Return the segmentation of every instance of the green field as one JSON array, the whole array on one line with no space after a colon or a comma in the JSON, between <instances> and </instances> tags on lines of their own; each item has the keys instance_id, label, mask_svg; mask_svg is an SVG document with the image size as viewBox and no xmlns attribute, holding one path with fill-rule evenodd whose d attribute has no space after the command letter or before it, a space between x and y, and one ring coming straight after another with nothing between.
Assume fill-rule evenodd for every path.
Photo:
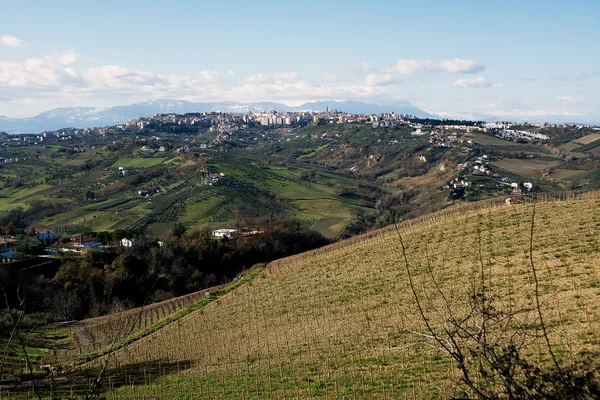
<instances>
[{"instance_id":1,"label":"green field","mask_svg":"<svg viewBox=\"0 0 600 400\"><path fill-rule=\"evenodd\" d=\"M218 208L222 206L226 199L224 196L219 195L188 205L181 218L182 221L187 224L200 226L205 225L210 222L210 218L214 216L218 212Z\"/></svg>"},{"instance_id":2,"label":"green field","mask_svg":"<svg viewBox=\"0 0 600 400\"><path fill-rule=\"evenodd\" d=\"M114 163L112 167L120 167L141 168L148 168L162 163L169 159L166 158L121 158Z\"/></svg>"},{"instance_id":3,"label":"green field","mask_svg":"<svg viewBox=\"0 0 600 400\"><path fill-rule=\"evenodd\" d=\"M498 145L504 146L512 144L511 142L489 135L477 133L468 133L464 135L464 139L469 139L473 140L477 143L484 145L493 145L491 146Z\"/></svg>"},{"instance_id":4,"label":"green field","mask_svg":"<svg viewBox=\"0 0 600 400\"><path fill-rule=\"evenodd\" d=\"M7 188L0 190L0 210L8 210L12 209L16 207L27 207L27 203L23 200L26 198L30 198L35 197L36 193L37 193L48 188L50 185L43 184L29 188L12 189Z\"/></svg>"}]
</instances>

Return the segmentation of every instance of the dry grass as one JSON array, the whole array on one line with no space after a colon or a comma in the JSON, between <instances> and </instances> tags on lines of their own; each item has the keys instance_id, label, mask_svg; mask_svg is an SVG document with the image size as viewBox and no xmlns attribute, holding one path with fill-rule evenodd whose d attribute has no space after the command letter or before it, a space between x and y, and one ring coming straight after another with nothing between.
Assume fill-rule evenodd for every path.
<instances>
[{"instance_id":1,"label":"dry grass","mask_svg":"<svg viewBox=\"0 0 600 400\"><path fill-rule=\"evenodd\" d=\"M452 361L443 353L412 332L426 332L409 288L398 237L394 230L384 229L379 233L357 238L319 250L273 262L263 274L245 286L164 328L118 351L108 363L113 369L144 364L143 378L115 372L108 386L108 398L182 398L186 393L201 398L437 398L459 393L458 374ZM531 309L534 301L529 253L532 204L477 209L432 216L421 223L405 224L400 229L419 296L434 327L443 326L449 312L459 315L468 312L469 298L477 281L483 263L489 295L499 300L497 305L510 310L525 309L518 320L537 329L537 316ZM542 308L552 343L561 359L574 360L584 351L598 351L600 264L600 203L596 199L537 203L533 255L540 279ZM526 352L542 365L547 358L542 338L528 341ZM169 374L157 365L176 365L179 373ZM445 294L451 309L447 310L435 285Z\"/></svg>"},{"instance_id":2,"label":"dry grass","mask_svg":"<svg viewBox=\"0 0 600 400\"><path fill-rule=\"evenodd\" d=\"M573 140L572 142L580 144L585 145L589 144L595 141L600 139L600 134L594 133L593 133L582 137L578 139Z\"/></svg>"}]
</instances>

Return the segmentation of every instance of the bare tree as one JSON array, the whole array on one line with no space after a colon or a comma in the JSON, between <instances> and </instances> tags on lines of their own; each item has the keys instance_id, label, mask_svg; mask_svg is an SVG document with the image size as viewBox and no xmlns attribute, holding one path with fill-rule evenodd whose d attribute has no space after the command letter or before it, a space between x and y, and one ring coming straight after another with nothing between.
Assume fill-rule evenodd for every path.
<instances>
[{"instance_id":1,"label":"bare tree","mask_svg":"<svg viewBox=\"0 0 600 400\"><path fill-rule=\"evenodd\" d=\"M6 345L3 351L2 358L0 361L0 377L2 376L5 358L12 343L16 338L25 358L26 363L26 367L29 373L32 383L34 393L39 400L41 400L41 396L38 389L32 365L24 339L21 331L23 318L25 314L26 297L21 295L21 285L17 286L16 291L18 302L18 309L12 309L8 297L8 296L2 284L0 282L0 289L2 292L5 302L7 312L12 321L13 327Z\"/></svg>"},{"instance_id":2,"label":"bare tree","mask_svg":"<svg viewBox=\"0 0 600 400\"><path fill-rule=\"evenodd\" d=\"M474 279L466 310L462 312L454 308L434 275L429 254L426 254L428 267L427 272L444 309L442 313L438 311L429 297L419 293L407 255L404 239L399 228L395 225L402 253L402 261L419 316L425 327L424 332L398 328L402 334L415 337L423 344L437 349L451 357L460 372L461 382L469 391L463 391L466 398L470 398L469 390L478 399L552 399L571 398L575 399L596 398L600 397L600 386L598 382L598 367L584 359L579 362L568 364L560 361L550 340L541 305L538 273L533 258L536 202L533 203L529 239L529 270L533 284L533 304L529 307L515 308L490 289L491 283L482 253L481 232L478 232L477 265L473 272ZM542 338L550 359L543 367L532 361L526 351L527 345Z\"/></svg>"}]
</instances>

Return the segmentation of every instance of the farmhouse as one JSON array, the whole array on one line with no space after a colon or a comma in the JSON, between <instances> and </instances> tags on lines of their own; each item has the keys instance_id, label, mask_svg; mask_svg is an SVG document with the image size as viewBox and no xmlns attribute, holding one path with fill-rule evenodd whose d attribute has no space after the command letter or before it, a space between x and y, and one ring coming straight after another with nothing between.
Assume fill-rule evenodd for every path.
<instances>
[{"instance_id":1,"label":"farmhouse","mask_svg":"<svg viewBox=\"0 0 600 400\"><path fill-rule=\"evenodd\" d=\"M18 240L10 237L0 237L0 256L1 256L5 258L13 258L16 248L18 244Z\"/></svg>"},{"instance_id":2,"label":"farmhouse","mask_svg":"<svg viewBox=\"0 0 600 400\"><path fill-rule=\"evenodd\" d=\"M35 231L35 235L37 239L41 241L45 244L52 243L54 239L54 233L52 229L44 228L36 228Z\"/></svg>"},{"instance_id":3,"label":"farmhouse","mask_svg":"<svg viewBox=\"0 0 600 400\"><path fill-rule=\"evenodd\" d=\"M121 240L121 246L124 247L131 247L135 246L136 242L135 239L130 239L124 238L122 239Z\"/></svg>"},{"instance_id":4,"label":"farmhouse","mask_svg":"<svg viewBox=\"0 0 600 400\"><path fill-rule=\"evenodd\" d=\"M215 237L222 237L220 238L226 237L228 238L232 236L236 233L239 232L235 229L218 229L212 231L212 235Z\"/></svg>"},{"instance_id":5,"label":"farmhouse","mask_svg":"<svg viewBox=\"0 0 600 400\"><path fill-rule=\"evenodd\" d=\"M81 252L87 249L100 249L102 243L95 237L91 236L79 235L71 237L71 241L66 243L59 246L63 251L77 252Z\"/></svg>"}]
</instances>

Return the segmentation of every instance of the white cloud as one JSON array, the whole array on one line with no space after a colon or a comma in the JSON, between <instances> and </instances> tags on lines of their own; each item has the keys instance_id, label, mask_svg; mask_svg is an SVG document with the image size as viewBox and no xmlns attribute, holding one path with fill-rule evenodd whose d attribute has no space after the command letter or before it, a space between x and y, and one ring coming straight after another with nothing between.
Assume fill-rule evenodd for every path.
<instances>
[{"instance_id":1,"label":"white cloud","mask_svg":"<svg viewBox=\"0 0 600 400\"><path fill-rule=\"evenodd\" d=\"M76 76L73 70L64 66L71 64L76 61L77 55L73 52L67 52L59 55L40 58L32 58L26 59L23 63L11 62L4 62L0 61L0 88L5 87L18 87L33 90L38 90L42 88L55 88L60 85L77 83L73 80Z\"/></svg>"},{"instance_id":2,"label":"white cloud","mask_svg":"<svg viewBox=\"0 0 600 400\"><path fill-rule=\"evenodd\" d=\"M492 83L487 80L486 78L482 77L473 77L475 78L459 79L454 83L454 87L473 88L485 88L492 87Z\"/></svg>"},{"instance_id":3,"label":"white cloud","mask_svg":"<svg viewBox=\"0 0 600 400\"><path fill-rule=\"evenodd\" d=\"M190 74L159 74L146 70L119 65L88 64L99 60L86 58L89 63L78 63L79 56L74 50L59 54L40 58L32 58L19 62L0 62L0 103L16 109L12 104L21 101L23 106L30 104L28 112L41 111L56 107L73 105L104 106L124 104L158 98L169 98L193 101L281 101L287 104L326 99L393 100L401 96L406 99L407 93L400 93L397 85L414 75L444 72L460 74L467 73L483 68L471 60L400 60L391 67L377 68L364 63L362 70L343 75L331 74L306 78L294 72L240 76L227 69L221 71L203 70Z\"/></svg>"},{"instance_id":4,"label":"white cloud","mask_svg":"<svg viewBox=\"0 0 600 400\"><path fill-rule=\"evenodd\" d=\"M75 63L79 57L77 53L76 53L72 50L65 52L58 56L53 57L55 58L58 63L65 65L69 65Z\"/></svg>"},{"instance_id":5,"label":"white cloud","mask_svg":"<svg viewBox=\"0 0 600 400\"><path fill-rule=\"evenodd\" d=\"M78 55L72 51L57 55L40 58L31 58L21 62L0 62L0 101L12 103L27 98L38 110L65 105L92 105L103 106L110 104L142 101L151 98L176 98L194 101L209 101L226 100L249 101L266 100L295 102L320 99L347 99L368 98L376 96L390 96L391 92L382 87L370 87L366 84L339 80L330 76L327 80L304 79L292 72L253 75L246 79L240 78L234 79L232 70L218 71L202 70L194 74L178 75L162 75L139 69L130 68L120 65L100 65L81 69L77 68Z\"/></svg>"},{"instance_id":6,"label":"white cloud","mask_svg":"<svg viewBox=\"0 0 600 400\"><path fill-rule=\"evenodd\" d=\"M392 66L384 67L383 70L390 73L396 73L402 76L412 76L430 73L441 72L464 74L478 72L486 68L472 60L464 60L456 58L457 59L439 61L427 60L405 59L398 60Z\"/></svg>"},{"instance_id":7,"label":"white cloud","mask_svg":"<svg viewBox=\"0 0 600 400\"><path fill-rule=\"evenodd\" d=\"M246 80L247 83L255 84L274 83L281 83L294 81L299 77L294 73L282 73L280 74L269 75L267 74L259 74L248 77Z\"/></svg>"},{"instance_id":8,"label":"white cloud","mask_svg":"<svg viewBox=\"0 0 600 400\"><path fill-rule=\"evenodd\" d=\"M365 84L369 86L382 86L396 84L401 84L403 81L389 73L387 74L370 74L366 75L365 80Z\"/></svg>"},{"instance_id":9,"label":"white cloud","mask_svg":"<svg viewBox=\"0 0 600 400\"><path fill-rule=\"evenodd\" d=\"M16 37L14 36L1 36L0 39L0 44L1 46L14 47L20 47L24 46L24 42Z\"/></svg>"}]
</instances>

